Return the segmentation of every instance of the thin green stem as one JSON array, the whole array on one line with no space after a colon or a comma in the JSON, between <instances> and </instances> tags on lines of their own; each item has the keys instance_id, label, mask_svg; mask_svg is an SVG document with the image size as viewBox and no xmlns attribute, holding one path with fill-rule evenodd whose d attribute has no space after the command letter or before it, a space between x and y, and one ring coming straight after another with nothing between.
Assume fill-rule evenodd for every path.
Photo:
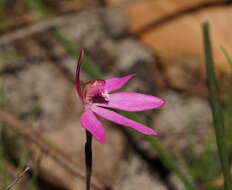
<instances>
[{"instance_id":1,"label":"thin green stem","mask_svg":"<svg viewBox=\"0 0 232 190\"><path fill-rule=\"evenodd\" d=\"M92 167L92 136L87 130L86 132L86 136L85 151L85 155L86 171L86 190L90 190L91 185L91 181Z\"/></svg>"},{"instance_id":2,"label":"thin green stem","mask_svg":"<svg viewBox=\"0 0 232 190\"><path fill-rule=\"evenodd\" d=\"M204 40L205 60L207 72L207 77L208 85L210 96L211 107L213 116L214 126L215 131L218 150L219 155L225 183L225 189L230 190L232 190L232 185L230 172L229 161L228 159L229 157L226 144L226 138L224 128L224 122L223 115L221 109L218 95L217 90L217 84L214 69L214 62L210 38L209 26L208 22L204 22L202 26Z\"/></svg>"}]
</instances>

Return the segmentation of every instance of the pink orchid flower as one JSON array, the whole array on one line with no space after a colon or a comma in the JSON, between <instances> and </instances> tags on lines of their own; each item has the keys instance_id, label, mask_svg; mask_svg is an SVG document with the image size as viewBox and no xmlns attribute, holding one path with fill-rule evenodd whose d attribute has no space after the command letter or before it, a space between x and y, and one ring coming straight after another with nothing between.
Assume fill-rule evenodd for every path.
<instances>
[{"instance_id":1,"label":"pink orchid flower","mask_svg":"<svg viewBox=\"0 0 232 190\"><path fill-rule=\"evenodd\" d=\"M157 97L152 96L139 93L127 92L122 92L110 93L121 88L132 78L136 75L135 74L131 74L120 78L98 79L86 83L82 88L80 82L80 69L81 65L84 55L84 50L81 50L77 65L76 72L76 88L79 96L84 106L84 112L81 116L80 121L82 126L92 134L95 138L95 139L101 143L105 143L105 132L104 125L97 119L96 115L101 117L112 122L134 129L144 134L156 136L158 135L155 131L148 127L142 124L127 118L111 110L111 108L116 109L128 111L139 111L148 110L161 107L165 101Z\"/></svg>"}]
</instances>

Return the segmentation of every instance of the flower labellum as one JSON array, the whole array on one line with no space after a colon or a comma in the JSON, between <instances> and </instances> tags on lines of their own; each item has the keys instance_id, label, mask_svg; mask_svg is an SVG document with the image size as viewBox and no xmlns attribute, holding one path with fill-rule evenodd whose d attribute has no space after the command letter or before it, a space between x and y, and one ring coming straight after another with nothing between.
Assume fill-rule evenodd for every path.
<instances>
[{"instance_id":1,"label":"flower labellum","mask_svg":"<svg viewBox=\"0 0 232 190\"><path fill-rule=\"evenodd\" d=\"M142 124L127 118L107 108L110 108L128 111L134 112L135 111L139 111L148 110L161 107L164 103L164 100L160 99L160 98L144 94L131 92L119 92L111 93L123 87L129 80L135 76L135 74L131 74L123 77L116 78L102 79L98 79L91 81L87 83L83 86L80 85L80 69L81 65L84 55L84 51L82 48L78 61L76 71L76 86L77 92L83 104L84 108L84 112L81 116L80 121L81 121L81 125L93 135L97 141L101 143L105 143L105 130L102 122L97 119L96 115L115 123L124 126L131 128L144 134L156 136L158 135L155 131L148 127Z\"/></svg>"}]
</instances>

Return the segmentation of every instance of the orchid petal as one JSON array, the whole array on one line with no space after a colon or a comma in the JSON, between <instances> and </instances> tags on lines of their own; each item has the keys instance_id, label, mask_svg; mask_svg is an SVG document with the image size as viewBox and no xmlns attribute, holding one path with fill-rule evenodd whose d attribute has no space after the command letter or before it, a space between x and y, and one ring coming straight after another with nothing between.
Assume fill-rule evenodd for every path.
<instances>
[{"instance_id":1,"label":"orchid petal","mask_svg":"<svg viewBox=\"0 0 232 190\"><path fill-rule=\"evenodd\" d=\"M104 89L108 91L109 92L120 89L123 85L124 85L132 78L137 74L129 74L131 75L127 75L123 77L114 78L110 78L105 80L106 82Z\"/></svg>"},{"instance_id":2,"label":"orchid petal","mask_svg":"<svg viewBox=\"0 0 232 190\"><path fill-rule=\"evenodd\" d=\"M103 125L96 117L90 109L88 109L82 114L80 119L81 123L81 125L91 133L95 138L95 139L101 143L104 143L105 141L105 130Z\"/></svg>"},{"instance_id":3,"label":"orchid petal","mask_svg":"<svg viewBox=\"0 0 232 190\"><path fill-rule=\"evenodd\" d=\"M119 93L114 93L109 95L109 100L107 104L96 104L105 107L114 108L122 110L131 111L140 111L152 109L160 107L164 104L164 100L161 99L157 97L152 96L139 93L127 92L117 92Z\"/></svg>"},{"instance_id":4,"label":"orchid petal","mask_svg":"<svg viewBox=\"0 0 232 190\"><path fill-rule=\"evenodd\" d=\"M80 79L80 70L81 66L84 56L84 49L81 49L81 50L78 60L76 70L76 86L77 92L82 102L83 102L83 97L81 88Z\"/></svg>"},{"instance_id":5,"label":"orchid petal","mask_svg":"<svg viewBox=\"0 0 232 190\"><path fill-rule=\"evenodd\" d=\"M155 131L148 127L142 124L135 121L129 119L113 111L106 109L105 109L101 107L95 106L93 107L92 108L93 112L102 117L105 119L118 124L129 127L138 131L144 134L146 134L156 136L158 135Z\"/></svg>"}]
</instances>

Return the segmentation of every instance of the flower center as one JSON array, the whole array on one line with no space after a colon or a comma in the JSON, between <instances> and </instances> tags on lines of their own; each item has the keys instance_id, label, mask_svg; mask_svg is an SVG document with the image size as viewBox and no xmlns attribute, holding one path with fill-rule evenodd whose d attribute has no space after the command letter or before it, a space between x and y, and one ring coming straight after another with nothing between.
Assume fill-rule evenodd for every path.
<instances>
[{"instance_id":1,"label":"flower center","mask_svg":"<svg viewBox=\"0 0 232 190\"><path fill-rule=\"evenodd\" d=\"M92 103L100 103L107 104L108 102L105 97L104 97L100 95L97 95L92 98Z\"/></svg>"},{"instance_id":2,"label":"flower center","mask_svg":"<svg viewBox=\"0 0 232 190\"><path fill-rule=\"evenodd\" d=\"M109 101L109 96L108 92L104 90L105 80L97 79L98 80L91 81L84 85L83 88L83 92L84 102L86 105L90 105L96 103L107 104Z\"/></svg>"}]
</instances>

